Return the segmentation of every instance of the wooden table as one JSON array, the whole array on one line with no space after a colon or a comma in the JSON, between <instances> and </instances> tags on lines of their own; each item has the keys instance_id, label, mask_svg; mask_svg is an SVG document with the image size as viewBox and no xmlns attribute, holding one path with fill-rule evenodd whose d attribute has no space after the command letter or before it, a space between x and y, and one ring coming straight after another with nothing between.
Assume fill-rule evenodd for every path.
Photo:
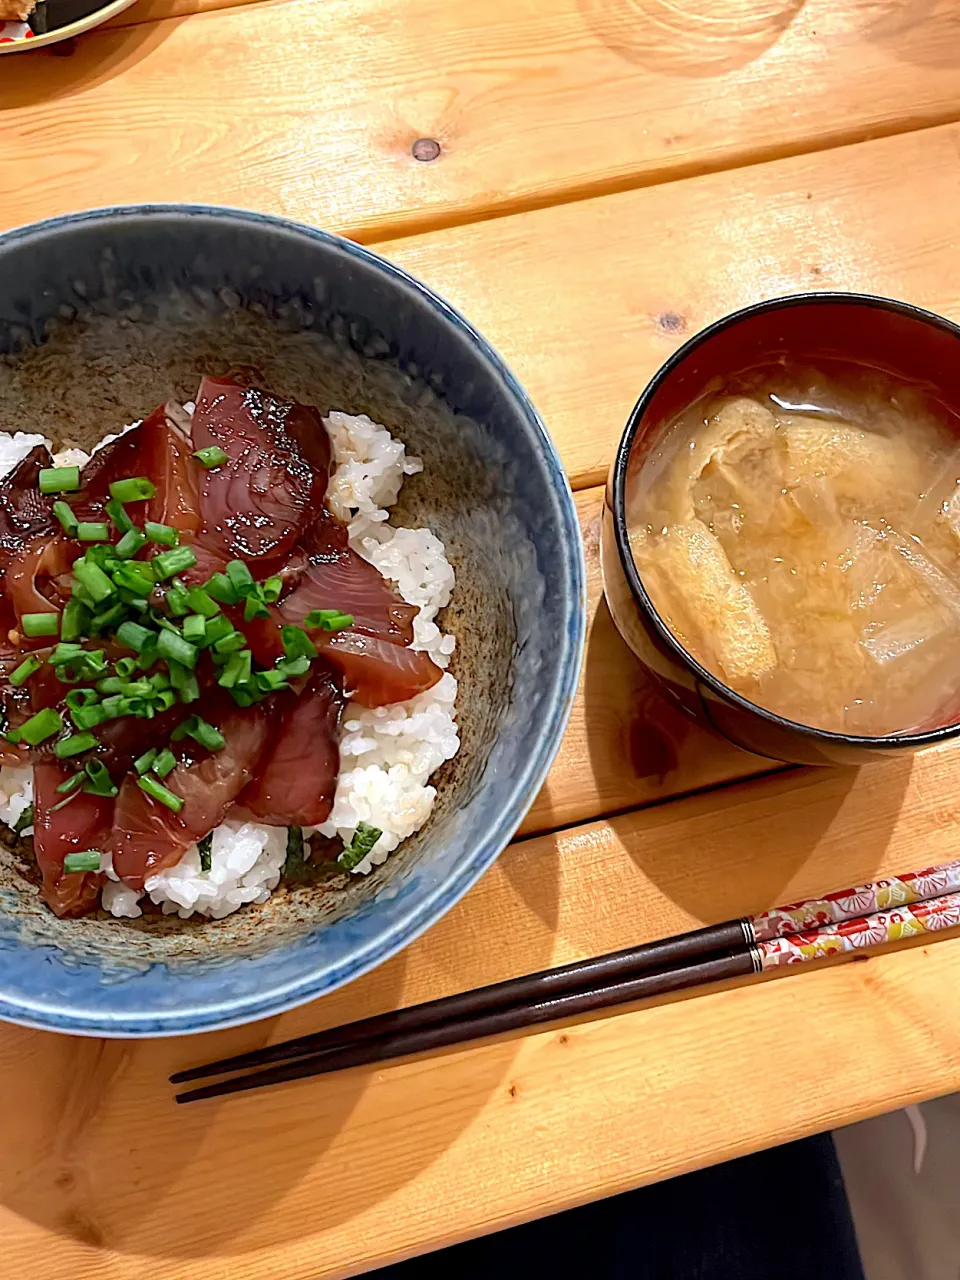
<instances>
[{"instance_id":1,"label":"wooden table","mask_svg":"<svg viewBox=\"0 0 960 1280\"><path fill-rule=\"evenodd\" d=\"M175 1067L902 869L960 856L956 754L948 749L858 772L783 770L737 752L683 720L658 700L615 633L601 598L596 542L601 483L630 405L655 367L689 334L737 305L800 288L861 288L905 298L960 319L956 208L960 184L960 8L951 0L688 0L670 7L653 0L144 0L107 28L69 47L5 59L0 84L0 225L115 201L198 199L277 211L369 242L447 295L493 340L527 385L555 438L578 496L590 576L588 647L580 695L559 758L518 839L463 903L407 952L346 990L285 1017L215 1036L141 1044L83 1041L6 1028L0 1033L5 1129L0 1160L0 1224L5 1274L76 1280L306 1280L345 1274L957 1088L960 1083L960 937L769 981L754 982L387 1067L177 1111L165 1078ZM436 160L414 159L417 138L440 143Z\"/></svg>"}]
</instances>

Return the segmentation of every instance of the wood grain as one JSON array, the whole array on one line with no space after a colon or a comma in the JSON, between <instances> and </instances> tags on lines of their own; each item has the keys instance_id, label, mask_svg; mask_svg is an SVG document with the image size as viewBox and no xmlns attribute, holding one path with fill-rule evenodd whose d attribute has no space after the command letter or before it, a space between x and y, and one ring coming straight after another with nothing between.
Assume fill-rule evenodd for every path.
<instances>
[{"instance_id":1,"label":"wood grain","mask_svg":"<svg viewBox=\"0 0 960 1280\"><path fill-rule=\"evenodd\" d=\"M900 297L960 320L960 289L950 265L959 243L953 213L960 195L960 129L953 126L555 208L382 245L378 249L430 283L470 317L511 364L543 415L575 488L603 482L628 414L650 376L681 343L714 319L758 299L809 289L854 289Z\"/></svg>"},{"instance_id":2,"label":"wood grain","mask_svg":"<svg viewBox=\"0 0 960 1280\"><path fill-rule=\"evenodd\" d=\"M307 1280L361 1272L371 1265L956 1088L960 1079L960 939L952 938L838 967L812 967L772 981L694 995L600 1019L216 1103L174 1109L165 1077L172 1069L346 1019L637 941L960 853L956 750L936 750L911 761L883 763L862 771L798 771L515 844L457 908L401 956L337 994L277 1020L215 1035L143 1044L85 1041L6 1028L0 1041L0 1078L12 1098L0 1167L0 1225L10 1272L48 1280L137 1280L147 1263L155 1279ZM783 1047L785 1026L792 1028L804 1051Z\"/></svg>"},{"instance_id":3,"label":"wood grain","mask_svg":"<svg viewBox=\"0 0 960 1280\"><path fill-rule=\"evenodd\" d=\"M693 720L664 697L620 637L604 602L598 543L603 490L593 488L575 495L584 540L588 599L585 660L568 727L546 782L520 829L523 834L552 830L746 776L768 772L782 766L740 750Z\"/></svg>"},{"instance_id":4,"label":"wood grain","mask_svg":"<svg viewBox=\"0 0 960 1280\"><path fill-rule=\"evenodd\" d=\"M92 33L65 52L11 60L0 87L0 224L9 225L71 209L142 200L208 200L279 211L369 240L629 187L954 120L960 111L960 10L949 0L905 6L894 0L694 0L680 7L655 0L488 0L482 5L454 5L442 0L380 0L279 0ZM439 160L420 164L410 151L421 135L441 143ZM297 34L278 44L278 30Z\"/></svg>"}]
</instances>

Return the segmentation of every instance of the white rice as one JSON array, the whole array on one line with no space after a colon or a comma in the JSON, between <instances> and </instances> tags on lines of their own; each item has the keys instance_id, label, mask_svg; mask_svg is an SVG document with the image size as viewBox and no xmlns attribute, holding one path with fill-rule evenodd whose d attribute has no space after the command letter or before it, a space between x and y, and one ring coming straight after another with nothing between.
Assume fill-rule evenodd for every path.
<instances>
[{"instance_id":1,"label":"white rice","mask_svg":"<svg viewBox=\"0 0 960 1280\"><path fill-rule=\"evenodd\" d=\"M411 700L372 710L350 701L345 708L340 745L341 766L330 820L314 830L349 843L361 821L381 829L380 839L353 872L367 874L428 820L437 794L429 776L460 749L455 713L457 682L447 670L435 687ZM421 459L407 456L403 444L367 417L333 412L324 421L330 436L335 464L326 495L329 508L348 525L350 546L393 582L403 599L420 610L414 620L414 648L428 652L435 663L445 670L455 647L455 638L442 632L435 622L438 611L450 602L455 577L442 543L430 530L391 527L387 508L396 502L405 477L423 470ZM250 902L264 903L279 883L286 855L287 829L229 820L212 834L210 871L201 871L198 847L193 845L177 865L146 881L146 894L167 913L187 918L194 913L220 919ZM32 769L0 767L0 819L11 826L32 800ZM140 916L139 894L119 881L106 854L100 864L108 879L101 894L103 907L117 917ZM0 434L0 474L4 474L45 438L18 433L12 437ZM77 449L56 454L56 465L83 465L88 455ZM93 451L116 438L108 435Z\"/></svg>"}]
</instances>

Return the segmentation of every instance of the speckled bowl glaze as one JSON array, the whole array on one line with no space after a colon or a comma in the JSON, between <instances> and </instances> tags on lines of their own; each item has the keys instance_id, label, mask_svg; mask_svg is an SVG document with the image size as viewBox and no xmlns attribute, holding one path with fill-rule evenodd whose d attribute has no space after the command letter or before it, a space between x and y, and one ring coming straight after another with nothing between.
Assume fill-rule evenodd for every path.
<instances>
[{"instance_id":1,"label":"speckled bowl glaze","mask_svg":"<svg viewBox=\"0 0 960 1280\"><path fill-rule=\"evenodd\" d=\"M0 850L0 1017L26 1025L103 1036L152 1036L220 1028L276 1013L345 984L402 948L451 907L498 856L534 798L558 747L577 682L584 633L584 568L575 507L557 455L532 405L502 360L463 318L420 283L363 248L307 227L253 213L192 206L105 209L56 219L0 235L0 429L40 430L58 443L89 444L173 394L188 399L202 373L255 364L276 393L381 420L424 460L424 472L408 480L393 518L400 524L426 523L443 539L458 577L454 600L440 621L459 638L453 671L460 681L461 754L434 777L440 796L429 824L368 878L305 882L279 888L268 903L215 922L164 918L58 920L41 904L27 849Z\"/></svg>"}]
</instances>

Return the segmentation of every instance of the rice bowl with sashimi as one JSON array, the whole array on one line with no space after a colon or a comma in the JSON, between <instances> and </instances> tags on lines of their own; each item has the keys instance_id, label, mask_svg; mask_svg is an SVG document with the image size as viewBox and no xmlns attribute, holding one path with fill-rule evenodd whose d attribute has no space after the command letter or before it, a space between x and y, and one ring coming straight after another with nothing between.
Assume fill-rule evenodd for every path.
<instances>
[{"instance_id":1,"label":"rice bowl with sashimi","mask_svg":"<svg viewBox=\"0 0 960 1280\"><path fill-rule=\"evenodd\" d=\"M86 452L72 447L50 456L50 440L23 432L0 438L0 550L3 561L4 646L0 654L6 720L0 767L0 821L33 841L46 902L58 916L78 916L102 907L115 917L139 918L144 910L219 918L269 897L288 869L320 858L353 875L368 873L428 820L437 793L428 778L459 750L455 708L457 681L447 669L456 643L435 621L454 591L454 574L441 542L429 529L394 527L388 519L405 479L423 468L386 429L368 418L282 401L249 380L207 378L185 407L171 401Z\"/></svg>"},{"instance_id":2,"label":"rice bowl with sashimi","mask_svg":"<svg viewBox=\"0 0 960 1280\"><path fill-rule=\"evenodd\" d=\"M428 288L363 248L282 219L239 211L178 206L94 211L0 234L0 459L0 514L22 522L0 552L16 562L16 601L1 620L2 678L11 684L0 792L0 1019L93 1036L152 1036L213 1029L275 1014L338 987L391 957L447 912L501 853L541 788L575 693L584 633L584 564L575 507L556 454L527 397L486 341ZM43 448L34 486L14 473Z\"/></svg>"}]
</instances>

